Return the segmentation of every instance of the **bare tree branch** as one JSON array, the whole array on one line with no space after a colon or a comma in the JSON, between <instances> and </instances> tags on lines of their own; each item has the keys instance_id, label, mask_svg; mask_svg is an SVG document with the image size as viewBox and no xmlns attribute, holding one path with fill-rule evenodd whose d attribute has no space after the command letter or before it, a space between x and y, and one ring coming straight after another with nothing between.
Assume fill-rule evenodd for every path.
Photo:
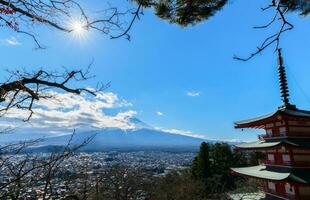
<instances>
[{"instance_id":1,"label":"bare tree branch","mask_svg":"<svg viewBox=\"0 0 310 200\"><path fill-rule=\"evenodd\" d=\"M0 25L8 27L18 33L26 34L32 38L38 48L42 49L44 46L40 44L35 34L29 31L29 27L33 27L35 25L46 25L63 32L67 33L71 33L75 31L75 27L73 26L74 20L77 20L86 31L94 30L109 36L114 39L125 36L128 40L130 37L129 32L133 25L134 21L139 18L141 12L143 0L139 1L137 8L130 8L121 13L118 8L110 6L100 12L100 16L96 17L88 14L78 2L73 0L48 0L44 1L38 0L18 0L14 1L8 0L0 0ZM125 23L129 20L129 24Z\"/></svg>"},{"instance_id":2,"label":"bare tree branch","mask_svg":"<svg viewBox=\"0 0 310 200\"><path fill-rule=\"evenodd\" d=\"M65 71L64 73L50 72L42 70L36 71L38 72L29 73L25 71L16 71L10 72L11 75L8 81L0 85L0 102L3 106L0 106L0 115L2 116L7 113L8 110L15 108L29 111L29 115L25 121L27 121L32 117L33 111L34 102L39 100L41 98L52 98L48 95L44 91L50 88L57 89L61 90L65 92L80 95L83 91L91 95L96 95L96 92L101 91L109 87L109 84L104 84L98 85L98 88L94 90L93 89L83 88L74 87L70 86L71 82L76 81L74 82L84 81L94 77L89 75L89 68L85 71L79 70Z\"/></svg>"},{"instance_id":3,"label":"bare tree branch","mask_svg":"<svg viewBox=\"0 0 310 200\"><path fill-rule=\"evenodd\" d=\"M247 61L251 59L257 55L260 54L271 45L275 45L275 51L277 51L280 45L280 41L283 34L284 33L293 29L295 27L286 19L286 15L289 9L288 7L281 4L281 0L272 0L272 4L262 9L263 12L272 8L275 9L275 13L271 21L264 25L255 27L253 28L260 29L266 29L273 25L274 24L279 21L280 23L280 27L277 32L266 38L261 44L261 45L256 48L256 50L247 57L243 58L235 55L234 59L243 61Z\"/></svg>"}]
</instances>

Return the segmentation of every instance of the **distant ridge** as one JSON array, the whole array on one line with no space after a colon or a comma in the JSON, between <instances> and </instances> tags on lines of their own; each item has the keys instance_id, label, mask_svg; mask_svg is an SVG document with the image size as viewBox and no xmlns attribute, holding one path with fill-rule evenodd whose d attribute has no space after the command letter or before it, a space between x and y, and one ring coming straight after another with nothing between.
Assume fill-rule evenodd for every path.
<instances>
[{"instance_id":1,"label":"distant ridge","mask_svg":"<svg viewBox=\"0 0 310 200\"><path fill-rule=\"evenodd\" d=\"M128 130L116 129L104 129L96 131L82 132L74 134L73 143L76 144L82 143L85 139L89 137L94 136L92 140L87 146L82 149L85 151L93 151L116 150L161 150L163 149L168 150L172 150L174 149L180 151L183 149L186 150L197 150L202 141L206 141L206 140L199 138L171 133L165 132L160 130L143 128L141 129L132 129ZM65 145L68 140L70 139L71 135L62 135L64 136L51 137L46 139L41 145L46 146Z\"/></svg>"},{"instance_id":2,"label":"distant ridge","mask_svg":"<svg viewBox=\"0 0 310 200\"><path fill-rule=\"evenodd\" d=\"M82 131L76 131L72 141L72 145L77 145L82 143L86 139L93 136L94 137L89 144L81 149L83 151L102 151L117 150L121 151L142 150L157 150L180 151L197 151L201 143L205 141L213 143L218 141L212 140L208 140L188 135L179 134L154 128L145 123L137 118L128 119L129 123L134 124L134 128L125 130L117 128L105 128L96 130ZM37 133L20 133L18 134L13 134L5 136L2 136L2 144L16 142L27 139L35 139L44 136L44 141L32 147L28 150L36 152L45 152L62 150L69 140L70 140L71 134L62 133L64 135L52 136L48 136L43 133L41 135Z\"/></svg>"}]
</instances>

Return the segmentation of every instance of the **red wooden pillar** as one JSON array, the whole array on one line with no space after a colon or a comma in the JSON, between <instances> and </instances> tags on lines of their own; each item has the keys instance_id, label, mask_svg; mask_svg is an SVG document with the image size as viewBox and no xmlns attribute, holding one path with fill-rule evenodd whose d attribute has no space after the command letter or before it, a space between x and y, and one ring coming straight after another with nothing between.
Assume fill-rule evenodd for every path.
<instances>
[{"instance_id":1,"label":"red wooden pillar","mask_svg":"<svg viewBox=\"0 0 310 200\"><path fill-rule=\"evenodd\" d=\"M294 161L294 157L293 150L290 146L289 150L290 160L291 164L289 165L293 165L295 162Z\"/></svg>"},{"instance_id":2,"label":"red wooden pillar","mask_svg":"<svg viewBox=\"0 0 310 200\"><path fill-rule=\"evenodd\" d=\"M294 184L295 194L297 200L301 199L300 198L299 188L299 184Z\"/></svg>"}]
</instances>

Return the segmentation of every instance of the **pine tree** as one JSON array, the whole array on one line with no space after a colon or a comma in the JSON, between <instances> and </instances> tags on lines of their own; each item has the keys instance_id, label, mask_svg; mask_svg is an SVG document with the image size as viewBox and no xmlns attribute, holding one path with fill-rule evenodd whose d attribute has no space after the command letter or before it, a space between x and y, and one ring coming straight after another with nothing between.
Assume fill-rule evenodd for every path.
<instances>
[{"instance_id":1,"label":"pine tree","mask_svg":"<svg viewBox=\"0 0 310 200\"><path fill-rule=\"evenodd\" d=\"M250 166L254 166L258 165L260 160L264 160L266 158L265 154L264 154L261 152L254 152L250 154L249 163Z\"/></svg>"},{"instance_id":2,"label":"pine tree","mask_svg":"<svg viewBox=\"0 0 310 200\"><path fill-rule=\"evenodd\" d=\"M185 27L190 25L194 25L205 20L207 20L221 10L221 9L230 2L227 0L131 0L140 4L144 7L150 7L154 8L156 15L161 18L168 21L168 22L177 24ZM288 11L297 12L301 15L308 15L310 12L310 4L309 0L280 0L281 6L288 9ZM270 4L272 4L273 0L270 0Z\"/></svg>"},{"instance_id":3,"label":"pine tree","mask_svg":"<svg viewBox=\"0 0 310 200\"><path fill-rule=\"evenodd\" d=\"M192 170L192 175L197 179L207 179L210 175L210 155L209 157L210 151L209 143L203 142L200 147L200 150L198 154L195 158L192 165L191 172Z\"/></svg>"},{"instance_id":4,"label":"pine tree","mask_svg":"<svg viewBox=\"0 0 310 200\"><path fill-rule=\"evenodd\" d=\"M210 152L211 162L212 160L211 167L212 170L211 170L213 174L227 174L230 170L231 167L233 163L233 155L232 151L231 146L226 143L217 143L213 145Z\"/></svg>"}]
</instances>

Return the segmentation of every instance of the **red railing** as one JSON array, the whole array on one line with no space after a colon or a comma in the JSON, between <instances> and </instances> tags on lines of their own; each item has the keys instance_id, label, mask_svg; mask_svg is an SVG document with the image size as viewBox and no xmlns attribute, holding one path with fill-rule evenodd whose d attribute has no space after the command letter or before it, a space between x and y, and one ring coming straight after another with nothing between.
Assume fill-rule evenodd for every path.
<instances>
[{"instance_id":1,"label":"red railing","mask_svg":"<svg viewBox=\"0 0 310 200\"><path fill-rule=\"evenodd\" d=\"M274 161L268 160L261 160L261 162L260 160L261 164L268 165L272 165L279 164Z\"/></svg>"},{"instance_id":2,"label":"red railing","mask_svg":"<svg viewBox=\"0 0 310 200\"><path fill-rule=\"evenodd\" d=\"M292 165L291 161L283 161L269 160L261 160L260 163L266 165L281 165L290 166Z\"/></svg>"},{"instance_id":3,"label":"red railing","mask_svg":"<svg viewBox=\"0 0 310 200\"><path fill-rule=\"evenodd\" d=\"M287 137L287 135L277 134L268 135L266 134L260 134L262 135L258 135L258 138L261 140L271 138L283 137Z\"/></svg>"},{"instance_id":4,"label":"red railing","mask_svg":"<svg viewBox=\"0 0 310 200\"><path fill-rule=\"evenodd\" d=\"M308 133L291 133L288 132L284 133L274 133L271 135L264 134L258 135L258 138L261 140L271 138L280 138L278 137L282 138L287 137L304 138L310 138Z\"/></svg>"},{"instance_id":5,"label":"red railing","mask_svg":"<svg viewBox=\"0 0 310 200\"><path fill-rule=\"evenodd\" d=\"M291 200L291 199L294 200L292 199L296 200L297 199L295 194L293 194L285 193L273 190L271 190L267 188L267 190L265 187L265 192L272 195L280 197Z\"/></svg>"},{"instance_id":6,"label":"red railing","mask_svg":"<svg viewBox=\"0 0 310 200\"><path fill-rule=\"evenodd\" d=\"M258 138L261 140L268 138L270 138L272 137L265 134L261 134L263 135L258 135Z\"/></svg>"},{"instance_id":7,"label":"red railing","mask_svg":"<svg viewBox=\"0 0 310 200\"><path fill-rule=\"evenodd\" d=\"M261 163L267 165L281 165L290 166L294 164L290 161L282 161L268 160L262 160ZM295 163L294 163L295 165L297 164Z\"/></svg>"},{"instance_id":8,"label":"red railing","mask_svg":"<svg viewBox=\"0 0 310 200\"><path fill-rule=\"evenodd\" d=\"M302 161L293 162L291 161L276 161L272 160L274 161L268 160L260 160L260 162L259 163L263 165L278 165L291 166L304 167L308 167L310 166L310 162Z\"/></svg>"},{"instance_id":9,"label":"red railing","mask_svg":"<svg viewBox=\"0 0 310 200\"><path fill-rule=\"evenodd\" d=\"M293 164L291 161L282 161L283 165L289 165L289 166Z\"/></svg>"}]
</instances>

